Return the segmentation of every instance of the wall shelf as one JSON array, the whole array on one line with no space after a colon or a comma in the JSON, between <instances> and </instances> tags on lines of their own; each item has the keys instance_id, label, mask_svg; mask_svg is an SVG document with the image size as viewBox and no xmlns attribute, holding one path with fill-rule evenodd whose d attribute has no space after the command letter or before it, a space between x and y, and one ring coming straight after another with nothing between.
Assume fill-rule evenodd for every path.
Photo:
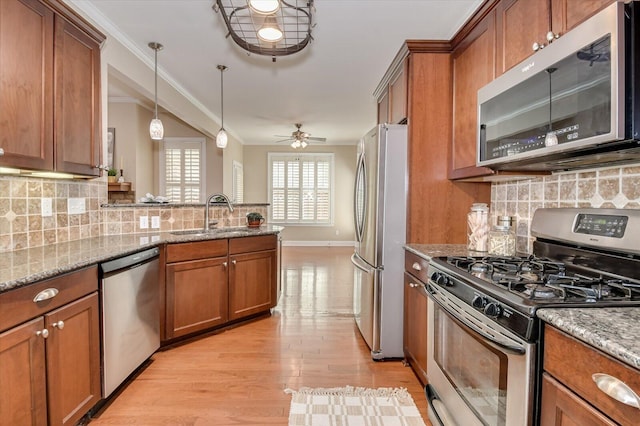
<instances>
[{"instance_id":1,"label":"wall shelf","mask_svg":"<svg viewBox=\"0 0 640 426\"><path fill-rule=\"evenodd\" d=\"M108 192L129 192L133 189L132 188L131 182L124 182L120 183L117 182L113 183L108 183Z\"/></svg>"}]
</instances>

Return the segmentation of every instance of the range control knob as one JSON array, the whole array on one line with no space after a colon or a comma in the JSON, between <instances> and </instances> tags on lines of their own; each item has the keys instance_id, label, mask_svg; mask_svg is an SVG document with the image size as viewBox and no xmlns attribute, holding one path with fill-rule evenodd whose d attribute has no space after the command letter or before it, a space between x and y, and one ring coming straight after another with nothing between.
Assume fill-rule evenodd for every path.
<instances>
[{"instance_id":1,"label":"range control knob","mask_svg":"<svg viewBox=\"0 0 640 426\"><path fill-rule=\"evenodd\" d=\"M483 310L487 303L487 302L486 298L479 295L475 295L473 298L471 303L474 308L481 310Z\"/></svg>"},{"instance_id":2,"label":"range control knob","mask_svg":"<svg viewBox=\"0 0 640 426\"><path fill-rule=\"evenodd\" d=\"M502 307L497 303L491 302L486 304L484 308L484 314L491 318L496 319L502 314Z\"/></svg>"},{"instance_id":3,"label":"range control knob","mask_svg":"<svg viewBox=\"0 0 640 426\"><path fill-rule=\"evenodd\" d=\"M436 281L437 284L441 286L451 286L454 284L453 283L450 279L450 278L443 274L440 274L440 275Z\"/></svg>"},{"instance_id":4,"label":"range control knob","mask_svg":"<svg viewBox=\"0 0 640 426\"><path fill-rule=\"evenodd\" d=\"M431 281L436 282L437 282L439 278L442 274L439 272L435 272L430 276Z\"/></svg>"}]
</instances>

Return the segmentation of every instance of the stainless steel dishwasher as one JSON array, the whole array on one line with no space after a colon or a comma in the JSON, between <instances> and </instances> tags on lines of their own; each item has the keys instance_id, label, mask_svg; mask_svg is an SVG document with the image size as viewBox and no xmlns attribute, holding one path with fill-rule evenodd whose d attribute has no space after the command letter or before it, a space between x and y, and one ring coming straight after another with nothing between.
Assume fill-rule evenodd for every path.
<instances>
[{"instance_id":1,"label":"stainless steel dishwasher","mask_svg":"<svg viewBox=\"0 0 640 426\"><path fill-rule=\"evenodd\" d=\"M160 347L159 322L159 303L158 262L159 248L153 248L116 259L101 264L102 284L103 379L103 398L107 397L135 370Z\"/></svg>"}]
</instances>

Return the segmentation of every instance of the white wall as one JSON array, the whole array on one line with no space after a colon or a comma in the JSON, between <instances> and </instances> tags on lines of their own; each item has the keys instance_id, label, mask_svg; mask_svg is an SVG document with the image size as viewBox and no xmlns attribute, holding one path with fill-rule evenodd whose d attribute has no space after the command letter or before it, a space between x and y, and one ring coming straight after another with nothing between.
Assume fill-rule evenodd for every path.
<instances>
[{"instance_id":1,"label":"white wall","mask_svg":"<svg viewBox=\"0 0 640 426\"><path fill-rule=\"evenodd\" d=\"M352 244L355 240L353 221L353 189L355 177L356 156L357 152L355 146L326 146L312 145L303 152L308 153L321 152L334 152L335 166L334 226L305 226L287 225L282 234L284 244L295 245L313 244L348 245ZM261 203L269 201L268 186L268 152L293 152L292 148L287 145L281 146L265 146L245 145L243 150L244 166L244 194L246 203Z\"/></svg>"}]
</instances>

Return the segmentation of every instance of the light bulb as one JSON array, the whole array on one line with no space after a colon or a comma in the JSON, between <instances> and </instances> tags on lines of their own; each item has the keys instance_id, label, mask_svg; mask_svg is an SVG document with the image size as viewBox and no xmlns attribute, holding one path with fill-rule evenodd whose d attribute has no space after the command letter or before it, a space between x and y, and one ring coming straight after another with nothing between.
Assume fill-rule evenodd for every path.
<instances>
[{"instance_id":1,"label":"light bulb","mask_svg":"<svg viewBox=\"0 0 640 426\"><path fill-rule=\"evenodd\" d=\"M295 149L296 149L300 147L301 145L300 141L296 140L290 145Z\"/></svg>"},{"instance_id":2,"label":"light bulb","mask_svg":"<svg viewBox=\"0 0 640 426\"><path fill-rule=\"evenodd\" d=\"M279 9L280 5L279 0L250 0L249 5L252 11L259 14L268 15L275 13Z\"/></svg>"},{"instance_id":3,"label":"light bulb","mask_svg":"<svg viewBox=\"0 0 640 426\"><path fill-rule=\"evenodd\" d=\"M226 131L222 127L218 133L217 132L216 139L216 146L219 148L224 148L227 146L228 138Z\"/></svg>"},{"instance_id":4,"label":"light bulb","mask_svg":"<svg viewBox=\"0 0 640 426\"><path fill-rule=\"evenodd\" d=\"M558 139L556 134L554 131L550 131L546 133L544 142L546 147L554 146L558 144Z\"/></svg>"},{"instance_id":5,"label":"light bulb","mask_svg":"<svg viewBox=\"0 0 640 426\"><path fill-rule=\"evenodd\" d=\"M151 120L149 130L151 139L154 140L162 140L164 135L164 130L163 125L160 119L156 118L155 118Z\"/></svg>"},{"instance_id":6,"label":"light bulb","mask_svg":"<svg viewBox=\"0 0 640 426\"><path fill-rule=\"evenodd\" d=\"M273 17L267 17L262 27L258 31L258 37L262 40L266 42L277 42L283 38L283 32L279 27L275 18Z\"/></svg>"},{"instance_id":7,"label":"light bulb","mask_svg":"<svg viewBox=\"0 0 640 426\"><path fill-rule=\"evenodd\" d=\"M307 148L305 147L309 144L307 142L303 140L300 144L302 148Z\"/></svg>"}]
</instances>

